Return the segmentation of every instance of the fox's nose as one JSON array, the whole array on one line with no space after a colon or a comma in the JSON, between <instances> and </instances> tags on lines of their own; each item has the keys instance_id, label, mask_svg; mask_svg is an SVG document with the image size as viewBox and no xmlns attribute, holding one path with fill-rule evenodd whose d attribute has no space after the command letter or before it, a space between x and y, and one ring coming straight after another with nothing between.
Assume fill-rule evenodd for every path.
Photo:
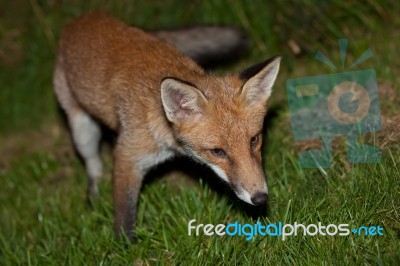
<instances>
[{"instance_id":1,"label":"fox's nose","mask_svg":"<svg viewBox=\"0 0 400 266\"><path fill-rule=\"evenodd\" d=\"M252 197L251 198L252 203L255 205L260 205L266 203L267 199L268 199L268 195L264 192L259 192L257 193Z\"/></svg>"}]
</instances>

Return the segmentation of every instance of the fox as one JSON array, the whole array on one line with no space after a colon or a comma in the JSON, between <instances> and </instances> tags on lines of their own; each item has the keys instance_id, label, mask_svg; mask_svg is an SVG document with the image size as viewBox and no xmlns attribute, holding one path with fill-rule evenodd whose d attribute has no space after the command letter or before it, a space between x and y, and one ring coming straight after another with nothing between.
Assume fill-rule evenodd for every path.
<instances>
[{"instance_id":1,"label":"fox","mask_svg":"<svg viewBox=\"0 0 400 266\"><path fill-rule=\"evenodd\" d=\"M93 196L98 194L97 182L102 177L103 167L99 152L99 145L101 138L101 123L115 132L117 137L113 149L113 179L114 229L117 235L128 237L130 241L135 242L134 230L139 193L145 174L158 165L177 156L186 156L212 169L219 178L230 186L239 199L251 205L259 205L267 202L268 192L261 153L263 125L267 110L267 102L278 74L281 58L276 56L234 74L218 75L207 73L194 59L206 52L198 52L199 46L191 50L172 37L174 33L147 32L123 22L109 15L100 13L90 13L83 15L69 23L62 32L59 41L53 76L55 94L59 104L65 112L74 145L84 162L88 178L88 195ZM213 44L211 55L219 50L232 49L239 46L242 35L227 28L214 29L210 32L234 36L234 41L225 40L223 45Z\"/></svg>"}]
</instances>

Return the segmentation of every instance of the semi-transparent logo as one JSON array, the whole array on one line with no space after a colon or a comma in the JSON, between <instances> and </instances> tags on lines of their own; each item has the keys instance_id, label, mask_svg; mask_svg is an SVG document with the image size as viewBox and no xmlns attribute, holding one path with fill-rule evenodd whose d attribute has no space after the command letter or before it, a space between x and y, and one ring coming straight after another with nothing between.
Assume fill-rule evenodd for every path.
<instances>
[{"instance_id":1,"label":"semi-transparent logo","mask_svg":"<svg viewBox=\"0 0 400 266\"><path fill-rule=\"evenodd\" d=\"M379 150L373 146L359 143L357 139L359 135L376 131L381 129L381 121L376 74L375 69L365 69L363 70L342 72L338 73L290 79L286 83L291 123L292 135L296 141L315 140L322 140L322 148L304 151L299 156L299 163L302 168L330 168L332 163L332 139L337 136L347 136L347 160L351 163L375 163L380 161L381 155ZM346 51L348 42L345 38L338 40L342 62L342 69L345 68ZM326 64L333 69L338 69L323 53L317 52L316 59ZM372 52L369 48L356 62L351 65L350 69L372 56Z\"/></svg>"}]
</instances>

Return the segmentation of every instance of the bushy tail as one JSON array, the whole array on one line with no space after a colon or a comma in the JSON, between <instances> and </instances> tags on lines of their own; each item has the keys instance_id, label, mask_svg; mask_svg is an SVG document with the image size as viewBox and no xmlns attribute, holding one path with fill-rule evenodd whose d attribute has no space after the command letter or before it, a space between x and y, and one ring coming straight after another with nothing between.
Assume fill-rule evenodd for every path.
<instances>
[{"instance_id":1,"label":"bushy tail","mask_svg":"<svg viewBox=\"0 0 400 266\"><path fill-rule=\"evenodd\" d=\"M192 26L194 27L189 27L170 30L160 30L148 32L151 34L161 40L176 47L181 51L189 56L202 66L210 66L210 65L235 58L243 54L248 49L248 39L245 33L240 29L234 27L224 26Z\"/></svg>"}]
</instances>

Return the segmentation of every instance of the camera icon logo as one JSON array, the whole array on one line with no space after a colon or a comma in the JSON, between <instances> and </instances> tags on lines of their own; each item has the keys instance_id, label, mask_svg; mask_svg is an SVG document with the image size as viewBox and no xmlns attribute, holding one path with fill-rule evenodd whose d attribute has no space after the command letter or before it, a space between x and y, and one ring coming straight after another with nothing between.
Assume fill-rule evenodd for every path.
<instances>
[{"instance_id":1,"label":"camera icon logo","mask_svg":"<svg viewBox=\"0 0 400 266\"><path fill-rule=\"evenodd\" d=\"M331 116L340 123L347 124L352 124L356 123L364 118L368 113L370 105L370 99L367 91L363 87L358 84L354 82L345 81L345 82L340 83L334 87L329 95L327 100L328 104L328 110ZM353 112L348 113L343 111L339 108L339 103L341 98L348 93L351 93L353 96L351 102L357 101L360 103L357 109Z\"/></svg>"},{"instance_id":2,"label":"camera icon logo","mask_svg":"<svg viewBox=\"0 0 400 266\"><path fill-rule=\"evenodd\" d=\"M302 168L329 168L332 164L332 143L334 136L347 136L347 160L352 163L375 163L380 161L381 153L376 147L358 143L357 139L358 135L381 130L381 118L379 106L378 89L375 70L371 69L360 70L308 77L290 79L286 82L292 134L296 141L315 140L322 140L322 149L307 150L299 154L299 163ZM343 67L346 54L347 40L341 38L339 45L341 52ZM368 49L350 68L362 62L373 54ZM316 58L332 67L337 68L324 56L318 52Z\"/></svg>"}]
</instances>

